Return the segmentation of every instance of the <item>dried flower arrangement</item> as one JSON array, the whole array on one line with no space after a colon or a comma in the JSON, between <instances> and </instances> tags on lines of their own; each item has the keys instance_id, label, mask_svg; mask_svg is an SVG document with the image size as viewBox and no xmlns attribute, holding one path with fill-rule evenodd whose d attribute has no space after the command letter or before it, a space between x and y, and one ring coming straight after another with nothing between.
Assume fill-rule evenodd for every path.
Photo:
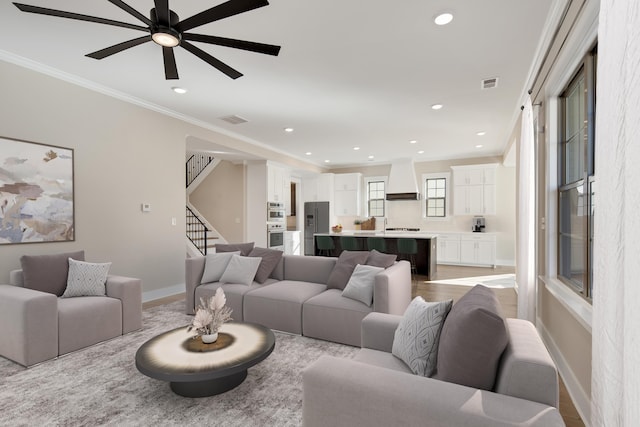
<instances>
[{"instance_id":1,"label":"dried flower arrangement","mask_svg":"<svg viewBox=\"0 0 640 427\"><path fill-rule=\"evenodd\" d=\"M216 333L223 324L231 320L232 309L226 306L226 297L222 288L218 288L213 296L207 302L204 298L200 298L200 303L192 323L189 327L187 331L196 330L195 338L201 335L207 335Z\"/></svg>"}]
</instances>

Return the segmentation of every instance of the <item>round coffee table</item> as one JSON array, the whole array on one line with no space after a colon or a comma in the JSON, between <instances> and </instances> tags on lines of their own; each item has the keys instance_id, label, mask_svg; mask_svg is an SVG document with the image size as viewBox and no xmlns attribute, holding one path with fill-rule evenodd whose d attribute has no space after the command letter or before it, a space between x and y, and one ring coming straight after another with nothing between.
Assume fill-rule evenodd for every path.
<instances>
[{"instance_id":1,"label":"round coffee table","mask_svg":"<svg viewBox=\"0 0 640 427\"><path fill-rule=\"evenodd\" d=\"M171 389L177 394L187 397L204 397L223 393L240 385L246 377L248 368L257 364L270 355L275 346L275 336L271 330L261 325L249 323L229 322L220 327L218 340L211 344L203 344L200 338L193 339L193 332L187 332L187 327L177 328L157 336L144 343L138 350L135 357L136 367L143 374L153 378L170 382Z\"/></svg>"}]
</instances>

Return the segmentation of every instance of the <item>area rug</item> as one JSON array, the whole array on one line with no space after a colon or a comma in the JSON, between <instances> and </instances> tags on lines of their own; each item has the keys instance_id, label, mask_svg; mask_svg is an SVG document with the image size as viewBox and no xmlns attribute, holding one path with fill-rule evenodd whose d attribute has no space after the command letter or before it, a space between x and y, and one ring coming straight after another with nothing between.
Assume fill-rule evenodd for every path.
<instances>
[{"instance_id":1,"label":"area rug","mask_svg":"<svg viewBox=\"0 0 640 427\"><path fill-rule=\"evenodd\" d=\"M495 275L477 276L472 277L441 280L429 281L425 281L425 283L429 283L464 286L474 286L477 284L482 284L491 288L514 288L515 284L515 274L499 274Z\"/></svg>"},{"instance_id":2,"label":"area rug","mask_svg":"<svg viewBox=\"0 0 640 427\"><path fill-rule=\"evenodd\" d=\"M357 348L294 335L276 332L276 345L272 354L261 363L249 369L247 378L240 386L224 394L203 398L187 398L176 395L170 389L168 383L146 377L136 369L134 359L137 348L147 340L160 333L189 323L193 317L184 314L184 302L181 301L143 311L143 329L26 369L0 357L0 426L175 426L196 425L219 426L300 426L302 418L302 370L323 354L351 358L357 353Z\"/></svg>"}]
</instances>

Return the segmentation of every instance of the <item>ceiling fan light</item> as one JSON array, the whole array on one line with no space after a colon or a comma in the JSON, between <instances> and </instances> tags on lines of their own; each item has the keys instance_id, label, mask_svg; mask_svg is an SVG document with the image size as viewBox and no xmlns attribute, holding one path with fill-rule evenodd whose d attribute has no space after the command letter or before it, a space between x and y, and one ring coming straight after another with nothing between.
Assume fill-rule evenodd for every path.
<instances>
[{"instance_id":1,"label":"ceiling fan light","mask_svg":"<svg viewBox=\"0 0 640 427\"><path fill-rule=\"evenodd\" d=\"M175 31L170 28L161 28L152 34L152 40L157 44L164 47L174 47L179 45L180 41L179 34Z\"/></svg>"}]
</instances>

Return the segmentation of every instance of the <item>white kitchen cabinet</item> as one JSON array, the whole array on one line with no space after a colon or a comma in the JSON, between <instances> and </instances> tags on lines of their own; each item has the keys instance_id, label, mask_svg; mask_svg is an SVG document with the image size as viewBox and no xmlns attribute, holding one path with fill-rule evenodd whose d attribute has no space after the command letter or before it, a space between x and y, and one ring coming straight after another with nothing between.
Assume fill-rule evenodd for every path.
<instances>
[{"instance_id":1,"label":"white kitchen cabinet","mask_svg":"<svg viewBox=\"0 0 640 427\"><path fill-rule=\"evenodd\" d=\"M301 255L301 231L284 231L284 253L288 255Z\"/></svg>"},{"instance_id":2,"label":"white kitchen cabinet","mask_svg":"<svg viewBox=\"0 0 640 427\"><path fill-rule=\"evenodd\" d=\"M334 174L329 173L302 178L302 196L304 202L311 201L330 201L333 205L334 197Z\"/></svg>"},{"instance_id":3,"label":"white kitchen cabinet","mask_svg":"<svg viewBox=\"0 0 640 427\"><path fill-rule=\"evenodd\" d=\"M359 173L352 173L348 174L338 174L334 175L334 214L337 216L357 216L361 214L361 187L362 175Z\"/></svg>"},{"instance_id":4,"label":"white kitchen cabinet","mask_svg":"<svg viewBox=\"0 0 640 427\"><path fill-rule=\"evenodd\" d=\"M284 168L272 165L268 165L267 170L267 196L269 201L284 202L287 200L287 188L289 184L289 173Z\"/></svg>"},{"instance_id":5,"label":"white kitchen cabinet","mask_svg":"<svg viewBox=\"0 0 640 427\"><path fill-rule=\"evenodd\" d=\"M490 164L488 165L480 165L452 166L454 179L453 197L454 203L454 215L494 215L496 212L495 189L495 173L497 164Z\"/></svg>"},{"instance_id":6,"label":"white kitchen cabinet","mask_svg":"<svg viewBox=\"0 0 640 427\"><path fill-rule=\"evenodd\" d=\"M495 262L496 240L495 235L467 234L462 234L460 240L460 263L467 265L488 265L495 266Z\"/></svg>"},{"instance_id":7,"label":"white kitchen cabinet","mask_svg":"<svg viewBox=\"0 0 640 427\"><path fill-rule=\"evenodd\" d=\"M437 239L438 244L437 253L437 263L447 264L450 263L456 264L460 263L460 235L456 234L438 234Z\"/></svg>"}]
</instances>

